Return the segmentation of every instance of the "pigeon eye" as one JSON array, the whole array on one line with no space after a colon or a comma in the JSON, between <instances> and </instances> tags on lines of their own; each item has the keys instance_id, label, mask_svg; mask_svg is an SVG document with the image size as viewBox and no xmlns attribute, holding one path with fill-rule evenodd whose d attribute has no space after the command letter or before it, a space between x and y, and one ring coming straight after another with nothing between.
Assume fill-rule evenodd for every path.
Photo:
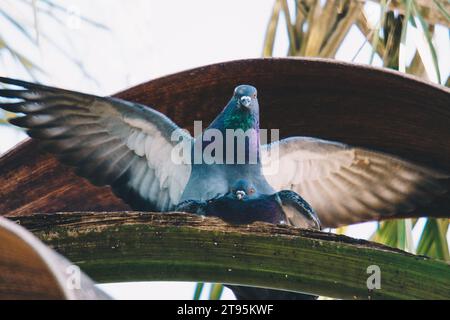
<instances>
[{"instance_id":1,"label":"pigeon eye","mask_svg":"<svg viewBox=\"0 0 450 320\"><path fill-rule=\"evenodd\" d=\"M253 194L255 191L255 189L251 188L249 190L249 194Z\"/></svg>"}]
</instances>

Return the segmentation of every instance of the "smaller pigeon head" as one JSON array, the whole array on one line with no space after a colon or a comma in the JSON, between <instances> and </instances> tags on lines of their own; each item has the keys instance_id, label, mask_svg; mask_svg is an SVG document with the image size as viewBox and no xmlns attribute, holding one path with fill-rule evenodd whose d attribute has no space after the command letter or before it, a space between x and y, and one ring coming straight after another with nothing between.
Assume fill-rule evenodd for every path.
<instances>
[{"instance_id":1,"label":"smaller pigeon head","mask_svg":"<svg viewBox=\"0 0 450 320\"><path fill-rule=\"evenodd\" d=\"M257 194L255 187L249 181L245 180L239 180L234 183L230 189L230 192L232 197L238 200L246 200L254 198L258 195Z\"/></svg>"}]
</instances>

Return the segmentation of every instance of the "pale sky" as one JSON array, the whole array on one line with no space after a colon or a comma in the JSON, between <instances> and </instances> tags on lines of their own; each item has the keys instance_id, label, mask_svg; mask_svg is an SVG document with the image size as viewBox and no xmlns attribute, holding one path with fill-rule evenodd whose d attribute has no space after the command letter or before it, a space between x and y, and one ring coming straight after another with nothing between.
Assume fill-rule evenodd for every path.
<instances>
[{"instance_id":1,"label":"pale sky","mask_svg":"<svg viewBox=\"0 0 450 320\"><path fill-rule=\"evenodd\" d=\"M77 57L83 64L85 69L96 81L87 80L83 74L58 51L42 40L40 50L34 50L11 26L0 18L0 29L3 37L7 38L18 51L28 50L35 62L46 70L49 75L40 80L50 85L102 95L108 95L145 81L164 75L216 62L261 56L264 34L274 0L229 0L225 1L199 0L185 1L181 0L161 1L136 0L132 1L116 0L60 0L60 4L75 14L65 19L66 29L42 18L38 19L40 29L61 44L64 50ZM147 283L108 284L100 286L116 298L164 299L169 298L191 299L194 291L194 283ZM346 41L337 54L338 59L360 63L368 63L371 52L370 46L356 27L352 28L347 37ZM24 132L0 125L0 154L25 138ZM7 56L0 64L1 75L25 79L29 79L26 73ZM376 229L374 222L350 226L347 233L350 237L367 238ZM449 55L450 47L447 30L438 27L435 39L439 56ZM286 56L287 38L283 21L281 21L275 46L275 56ZM14 12L19 12L25 21L32 23L32 13L17 2L5 1L4 5ZM411 59L414 45L420 46L424 41L410 32L407 38L406 56ZM77 18L77 13L109 26L110 32L94 28ZM375 24L379 16L379 7L370 3L366 8L370 21ZM450 70L450 59L440 59L442 79L446 79ZM414 236L417 240L423 225L422 219L414 230ZM226 290L223 298L233 298L231 291ZM432 67L429 71L431 81L436 80ZM381 60L376 56L375 65L381 65Z\"/></svg>"}]
</instances>

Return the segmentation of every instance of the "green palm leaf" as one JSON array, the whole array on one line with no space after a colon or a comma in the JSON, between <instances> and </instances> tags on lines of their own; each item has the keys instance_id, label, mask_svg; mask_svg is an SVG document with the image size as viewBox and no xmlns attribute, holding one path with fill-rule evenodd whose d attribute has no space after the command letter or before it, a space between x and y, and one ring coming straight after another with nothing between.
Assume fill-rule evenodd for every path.
<instances>
[{"instance_id":1,"label":"green palm leaf","mask_svg":"<svg viewBox=\"0 0 450 320\"><path fill-rule=\"evenodd\" d=\"M204 283L197 283L196 286L194 293L193 300L199 300L203 291L204 285Z\"/></svg>"},{"instance_id":2,"label":"green palm leaf","mask_svg":"<svg viewBox=\"0 0 450 320\"><path fill-rule=\"evenodd\" d=\"M449 249L446 234L448 230L449 224L449 219L440 219L428 218L420 238L419 243L417 249L417 253L425 255L446 261L450 261L449 253Z\"/></svg>"},{"instance_id":3,"label":"green palm leaf","mask_svg":"<svg viewBox=\"0 0 450 320\"><path fill-rule=\"evenodd\" d=\"M221 296L222 296L223 290L224 288L222 284L212 284L212 286L210 292L209 299L212 300L220 300Z\"/></svg>"}]
</instances>

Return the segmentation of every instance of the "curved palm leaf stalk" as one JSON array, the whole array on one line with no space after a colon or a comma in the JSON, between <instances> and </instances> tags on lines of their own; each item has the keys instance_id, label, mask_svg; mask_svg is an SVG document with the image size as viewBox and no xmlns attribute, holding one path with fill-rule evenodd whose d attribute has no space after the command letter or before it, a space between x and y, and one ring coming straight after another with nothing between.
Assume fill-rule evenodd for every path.
<instances>
[{"instance_id":1,"label":"curved palm leaf stalk","mask_svg":"<svg viewBox=\"0 0 450 320\"><path fill-rule=\"evenodd\" d=\"M313 293L337 298L352 299L409 299L413 298L440 299L450 299L450 266L445 263L366 241L328 233L260 223L244 226L231 226L218 219L178 213L161 214L128 212L39 214L14 218L43 241L81 267L89 276L100 282L135 281L142 280L203 281L250 285ZM378 265L381 271L381 289L367 290L367 267L371 265Z\"/></svg>"},{"instance_id":2,"label":"curved palm leaf stalk","mask_svg":"<svg viewBox=\"0 0 450 320\"><path fill-rule=\"evenodd\" d=\"M94 283L75 266L67 260L46 246L26 230L12 222L0 217L0 300L7 299L49 299L54 300L67 299L71 300L110 299L108 295L94 285Z\"/></svg>"}]
</instances>

